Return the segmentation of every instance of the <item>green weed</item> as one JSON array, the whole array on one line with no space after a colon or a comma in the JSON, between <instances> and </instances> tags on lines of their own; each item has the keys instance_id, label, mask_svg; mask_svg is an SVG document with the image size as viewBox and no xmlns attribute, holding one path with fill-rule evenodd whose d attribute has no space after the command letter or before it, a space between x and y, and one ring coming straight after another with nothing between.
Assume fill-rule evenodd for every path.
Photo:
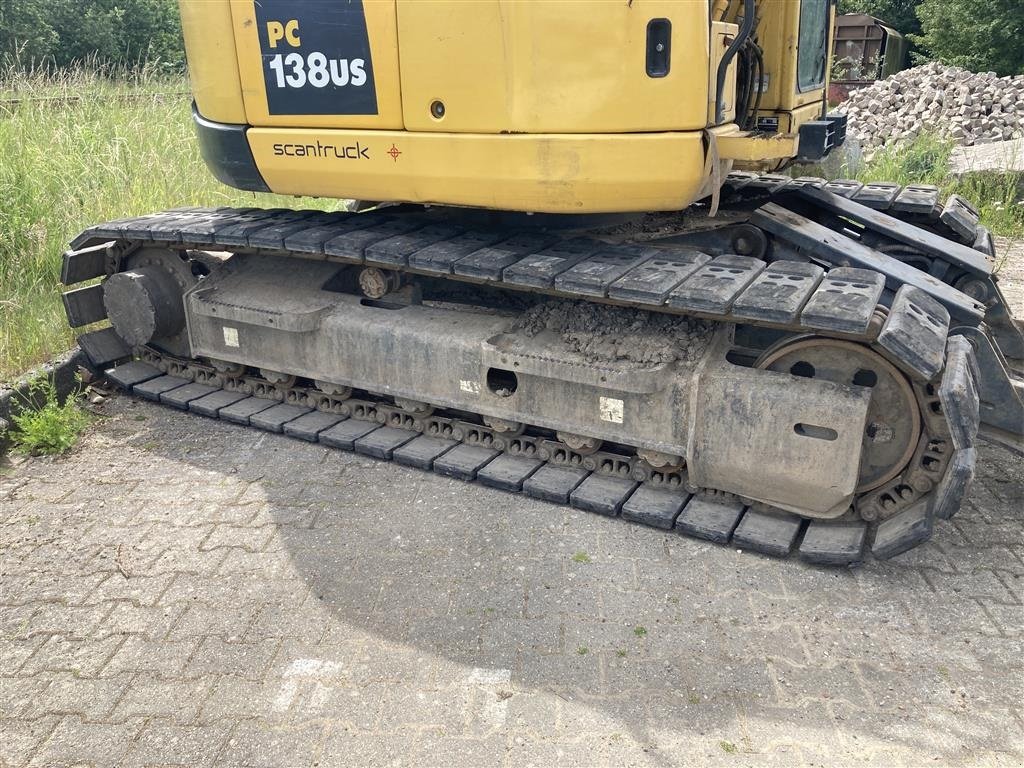
<instances>
[{"instance_id":1,"label":"green weed","mask_svg":"<svg viewBox=\"0 0 1024 768\"><path fill-rule=\"evenodd\" d=\"M588 564L592 562L591 557L585 552L580 551L574 554L571 561L578 563L583 564Z\"/></svg>"},{"instance_id":2,"label":"green weed","mask_svg":"<svg viewBox=\"0 0 1024 768\"><path fill-rule=\"evenodd\" d=\"M722 740L719 743L720 748L728 754L733 754L737 752L738 748L735 744L729 741Z\"/></svg>"},{"instance_id":3,"label":"green weed","mask_svg":"<svg viewBox=\"0 0 1024 768\"><path fill-rule=\"evenodd\" d=\"M63 404L59 401L54 383L49 378L41 378L34 382L17 413L12 414L13 429L12 434L15 450L21 453L33 455L53 455L63 453L71 448L90 421L89 415L78 406L78 393L71 394Z\"/></svg>"},{"instance_id":4,"label":"green weed","mask_svg":"<svg viewBox=\"0 0 1024 768\"><path fill-rule=\"evenodd\" d=\"M639 638L646 637L648 633L646 628L642 626L636 626L633 631L635 636Z\"/></svg>"}]
</instances>

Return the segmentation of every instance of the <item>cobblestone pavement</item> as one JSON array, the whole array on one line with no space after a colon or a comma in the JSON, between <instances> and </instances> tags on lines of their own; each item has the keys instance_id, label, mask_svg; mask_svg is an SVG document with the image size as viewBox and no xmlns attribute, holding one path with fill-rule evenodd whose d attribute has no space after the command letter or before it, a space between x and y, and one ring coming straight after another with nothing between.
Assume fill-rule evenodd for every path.
<instances>
[{"instance_id":1,"label":"cobblestone pavement","mask_svg":"<svg viewBox=\"0 0 1024 768\"><path fill-rule=\"evenodd\" d=\"M17 460L0 475L0 716L2 765L566 765L1020 765L1024 757L1024 609L1024 466L996 448L982 450L979 480L961 516L939 526L934 541L895 560L850 570L823 570L724 548L117 397L109 400L81 447L60 460Z\"/></svg>"}]
</instances>

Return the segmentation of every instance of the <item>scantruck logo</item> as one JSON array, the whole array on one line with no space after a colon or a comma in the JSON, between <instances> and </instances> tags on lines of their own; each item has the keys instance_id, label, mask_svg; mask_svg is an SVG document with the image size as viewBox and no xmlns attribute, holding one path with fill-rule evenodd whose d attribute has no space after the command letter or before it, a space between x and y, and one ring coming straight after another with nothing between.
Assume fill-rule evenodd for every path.
<instances>
[{"instance_id":1,"label":"scantruck logo","mask_svg":"<svg viewBox=\"0 0 1024 768\"><path fill-rule=\"evenodd\" d=\"M272 150L276 156L329 158L344 160L349 159L353 160L370 159L369 148L357 141L353 144L341 146L333 144L324 144L318 140L314 143L299 144L295 143L275 143Z\"/></svg>"},{"instance_id":2,"label":"scantruck logo","mask_svg":"<svg viewBox=\"0 0 1024 768\"><path fill-rule=\"evenodd\" d=\"M373 115L378 113L370 48L362 0L327 2L323 0L254 0L268 110L271 115Z\"/></svg>"}]
</instances>

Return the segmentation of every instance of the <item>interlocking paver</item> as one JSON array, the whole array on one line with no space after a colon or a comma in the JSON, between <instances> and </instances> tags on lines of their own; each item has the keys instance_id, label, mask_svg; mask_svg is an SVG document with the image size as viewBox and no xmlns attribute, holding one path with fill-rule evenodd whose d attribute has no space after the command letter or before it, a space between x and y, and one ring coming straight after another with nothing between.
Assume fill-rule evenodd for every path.
<instances>
[{"instance_id":1,"label":"interlocking paver","mask_svg":"<svg viewBox=\"0 0 1024 768\"><path fill-rule=\"evenodd\" d=\"M236 766L248 768L276 768L284 766L314 765L316 757L320 751L327 730L325 724L306 724L286 726L265 723L258 720L241 722L235 729L218 757L218 765L232 768ZM343 753L333 753L328 757L336 764L346 764L350 756Z\"/></svg>"},{"instance_id":2,"label":"interlocking paver","mask_svg":"<svg viewBox=\"0 0 1024 768\"><path fill-rule=\"evenodd\" d=\"M69 673L61 673L54 676L45 688L35 696L22 716L30 719L42 715L79 715L88 720L97 721L105 719L112 711L117 703L125 694L133 683L131 675L121 675L109 678L80 677Z\"/></svg>"},{"instance_id":3,"label":"interlocking paver","mask_svg":"<svg viewBox=\"0 0 1024 768\"><path fill-rule=\"evenodd\" d=\"M0 718L11 718L20 717L33 706L41 694L50 684L50 679L42 676L19 678L5 676L0 678Z\"/></svg>"},{"instance_id":4,"label":"interlocking paver","mask_svg":"<svg viewBox=\"0 0 1024 768\"><path fill-rule=\"evenodd\" d=\"M49 737L32 756L28 764L34 768L56 768L60 766L77 766L85 764L95 766L115 766L121 764L121 759L130 747L130 742L143 727L143 720L126 721L121 723L88 722L77 716L67 716L62 719Z\"/></svg>"},{"instance_id":5,"label":"interlocking paver","mask_svg":"<svg viewBox=\"0 0 1024 768\"><path fill-rule=\"evenodd\" d=\"M207 678L212 690L201 704L197 719L198 723L232 722L243 719L261 718L282 721L298 688L297 684L292 686L286 686L280 677L272 677L256 681L228 675Z\"/></svg>"},{"instance_id":6,"label":"interlocking paver","mask_svg":"<svg viewBox=\"0 0 1024 768\"><path fill-rule=\"evenodd\" d=\"M175 678L181 676L189 659L195 652L200 640L196 638L178 642L169 641L135 635L124 637L122 643L99 672L103 676L111 676L126 672L147 672L167 678Z\"/></svg>"},{"instance_id":7,"label":"interlocking paver","mask_svg":"<svg viewBox=\"0 0 1024 768\"><path fill-rule=\"evenodd\" d=\"M0 481L0 737L5 765L374 765L400 764L563 765L1019 765L1024 758L1024 718L1019 707L1024 529L1018 502L1024 495L1023 468L1007 454L984 445L971 503L926 545L889 562L837 571L778 561L357 456L115 397L80 448L58 461L17 459Z\"/></svg>"},{"instance_id":8,"label":"interlocking paver","mask_svg":"<svg viewBox=\"0 0 1024 768\"><path fill-rule=\"evenodd\" d=\"M48 636L35 636L28 639L0 639L0 669L13 673L19 670L37 651L43 645L49 641Z\"/></svg>"},{"instance_id":9,"label":"interlocking paver","mask_svg":"<svg viewBox=\"0 0 1024 768\"><path fill-rule=\"evenodd\" d=\"M163 718L173 723L186 724L195 720L203 703L210 694L211 681L204 678L181 680L163 680L147 674L140 674L133 679L131 685L118 702L111 716L114 721L143 717Z\"/></svg>"},{"instance_id":10,"label":"interlocking paver","mask_svg":"<svg viewBox=\"0 0 1024 768\"><path fill-rule=\"evenodd\" d=\"M167 634L169 640L185 640L206 635L216 635L228 640L239 641L253 623L260 606L252 604L225 606L210 605L196 601L182 606L172 603L180 612L179 618Z\"/></svg>"},{"instance_id":11,"label":"interlocking paver","mask_svg":"<svg viewBox=\"0 0 1024 768\"><path fill-rule=\"evenodd\" d=\"M0 719L0 734L3 738L3 753L1 758L4 765L20 766L27 762L31 755L37 751L41 743L47 739L61 719L58 715L33 719L22 719L8 718Z\"/></svg>"},{"instance_id":12,"label":"interlocking paver","mask_svg":"<svg viewBox=\"0 0 1024 768\"><path fill-rule=\"evenodd\" d=\"M176 605L166 606L139 606L127 601L115 602L105 617L92 632L92 637L103 637L111 635L140 635L156 640L164 639L185 610L185 606Z\"/></svg>"},{"instance_id":13,"label":"interlocking paver","mask_svg":"<svg viewBox=\"0 0 1024 768\"><path fill-rule=\"evenodd\" d=\"M131 767L166 766L187 766L197 768L214 765L229 735L230 729L229 725L205 726L182 726L155 720L147 723L124 758L123 765Z\"/></svg>"},{"instance_id":14,"label":"interlocking paver","mask_svg":"<svg viewBox=\"0 0 1024 768\"><path fill-rule=\"evenodd\" d=\"M124 640L125 638L114 636L98 640L74 638L62 635L51 635L25 663L19 670L19 674L30 675L39 673L68 672L78 675L93 676L102 668Z\"/></svg>"},{"instance_id":15,"label":"interlocking paver","mask_svg":"<svg viewBox=\"0 0 1024 768\"><path fill-rule=\"evenodd\" d=\"M214 674L234 675L251 679L260 679L266 671L280 644L279 640L272 638L261 639L253 642L230 642L215 636L206 636L186 667L185 674L189 676L205 676Z\"/></svg>"}]
</instances>

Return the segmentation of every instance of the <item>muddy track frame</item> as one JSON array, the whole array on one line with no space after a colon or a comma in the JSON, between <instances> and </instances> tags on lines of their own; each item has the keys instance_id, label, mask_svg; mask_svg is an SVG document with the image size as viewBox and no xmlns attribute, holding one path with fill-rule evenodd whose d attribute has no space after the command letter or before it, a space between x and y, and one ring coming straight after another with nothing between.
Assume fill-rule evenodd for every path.
<instances>
[{"instance_id":1,"label":"muddy track frame","mask_svg":"<svg viewBox=\"0 0 1024 768\"><path fill-rule=\"evenodd\" d=\"M440 279L699 318L716 322L858 342L884 356L914 383L923 412L933 417L911 465L918 479L900 476L879 490L857 519L809 520L746 499L687 484L685 470L664 472L633 456L608 452L588 457L543 434L508 437L484 426L438 413L420 420L370 391L348 401L305 387L282 387L247 370L244 376L228 376L198 360L183 359L142 343L126 344L111 327L90 331L79 339L90 360L116 383L135 394L196 412L341 447L542 498L781 556L795 550L804 560L826 564L859 563L868 549L877 557L891 557L930 537L934 520L954 514L972 478L978 425L977 393L983 384L972 346L951 327L978 328L987 315L985 303L930 274L848 237L824 251L828 269L802 257L804 230L825 227L837 210L860 222L871 234L911 243L937 263L938 237L958 280L965 274L998 297L991 271L991 248L965 203L954 200L939 208L935 189L882 186L890 207L902 199L921 226L874 215L879 209L855 201L865 190L861 185L734 174L724 190L737 210L747 209L765 241L776 240L786 255L768 262L755 244L752 255L699 251L690 243L616 243L511 230L478 231L434 222L429 215L402 213L337 214L259 209L181 209L99 225L81 233L65 256L62 278L66 285L118 273L129 255L145 247L323 261L402 274L407 280ZM64 294L71 326L79 327L106 320L102 285L94 284ZM735 232L724 226L718 234L725 250L736 250ZM352 439L333 439L330 432L359 431L357 422L371 426ZM804 190L795 205L778 205ZM846 237L834 223L827 236Z\"/></svg>"}]
</instances>

